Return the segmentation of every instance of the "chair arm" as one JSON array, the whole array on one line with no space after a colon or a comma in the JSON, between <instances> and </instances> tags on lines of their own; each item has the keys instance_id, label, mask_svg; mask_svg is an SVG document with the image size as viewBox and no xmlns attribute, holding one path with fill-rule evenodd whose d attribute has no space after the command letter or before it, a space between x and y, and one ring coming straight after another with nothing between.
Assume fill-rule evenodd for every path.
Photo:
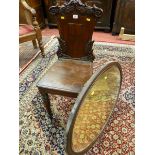
<instances>
[{"instance_id":1,"label":"chair arm","mask_svg":"<svg viewBox=\"0 0 155 155\"><path fill-rule=\"evenodd\" d=\"M28 5L26 1L25 0L21 0L21 4L23 5L24 9L26 9L28 11L34 16L36 15L36 13L35 9L34 9Z\"/></svg>"}]
</instances>

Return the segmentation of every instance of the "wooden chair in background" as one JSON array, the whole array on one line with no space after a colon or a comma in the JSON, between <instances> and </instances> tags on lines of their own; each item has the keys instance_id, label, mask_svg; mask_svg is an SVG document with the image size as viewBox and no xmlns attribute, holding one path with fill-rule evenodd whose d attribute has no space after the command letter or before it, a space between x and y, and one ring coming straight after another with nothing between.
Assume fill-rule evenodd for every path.
<instances>
[{"instance_id":1,"label":"wooden chair in background","mask_svg":"<svg viewBox=\"0 0 155 155\"><path fill-rule=\"evenodd\" d=\"M119 32L119 37L118 38L122 40L131 41L135 41L135 35L127 34L124 33L125 29L124 27L121 27L120 34Z\"/></svg>"},{"instance_id":2,"label":"wooden chair in background","mask_svg":"<svg viewBox=\"0 0 155 155\"><path fill-rule=\"evenodd\" d=\"M24 10L24 12L20 12L23 17L24 16L26 17L24 18L20 19L19 24L20 22L19 29L19 43L22 43L28 41L32 41L34 48L37 48L37 44L36 40L38 41L39 49L40 47L41 54L44 58L44 55L45 57L43 44L42 40L42 36L40 28L36 19L36 12L33 8L29 6L25 0L20 0L20 6L19 4L20 8L20 11L23 10ZM24 8L22 9L21 8L22 6ZM26 20L23 20L24 19Z\"/></svg>"},{"instance_id":3,"label":"wooden chair in background","mask_svg":"<svg viewBox=\"0 0 155 155\"><path fill-rule=\"evenodd\" d=\"M71 97L77 97L82 88L85 83L91 76L93 72L92 69L92 62L94 58L93 52L92 48L94 41L92 41L92 36L93 32L97 19L101 17L103 11L95 6L91 7L84 4L79 0L70 0L70 1L61 6L53 6L49 9L51 14L56 17L57 22L60 36L58 39L60 45L59 49L57 53L59 59L47 72L37 84L39 90L42 95L47 111L51 116L50 102L49 98L48 93Z\"/></svg>"}]
</instances>

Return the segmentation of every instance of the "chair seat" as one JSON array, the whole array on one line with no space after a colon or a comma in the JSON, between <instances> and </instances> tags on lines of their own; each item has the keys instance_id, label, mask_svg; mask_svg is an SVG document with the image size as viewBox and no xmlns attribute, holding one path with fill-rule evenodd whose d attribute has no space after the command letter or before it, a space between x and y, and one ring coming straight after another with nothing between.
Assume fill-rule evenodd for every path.
<instances>
[{"instance_id":1,"label":"chair seat","mask_svg":"<svg viewBox=\"0 0 155 155\"><path fill-rule=\"evenodd\" d=\"M52 66L51 67L39 82L38 81L37 87L45 90L46 92L56 94L67 96L77 96L77 95L81 90L86 81L91 77L92 73L92 63L90 62L76 60L66 59L64 60L59 60Z\"/></svg>"},{"instance_id":2,"label":"chair seat","mask_svg":"<svg viewBox=\"0 0 155 155\"><path fill-rule=\"evenodd\" d=\"M23 24L19 26L19 34L20 36L23 35L30 33L34 31L33 27L31 25Z\"/></svg>"}]
</instances>

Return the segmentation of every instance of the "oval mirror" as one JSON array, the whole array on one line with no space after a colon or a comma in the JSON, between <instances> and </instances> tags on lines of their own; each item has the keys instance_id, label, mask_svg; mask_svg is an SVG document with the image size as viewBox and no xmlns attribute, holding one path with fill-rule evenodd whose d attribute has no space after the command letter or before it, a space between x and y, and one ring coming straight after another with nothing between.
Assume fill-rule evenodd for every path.
<instances>
[{"instance_id":1,"label":"oval mirror","mask_svg":"<svg viewBox=\"0 0 155 155\"><path fill-rule=\"evenodd\" d=\"M111 115L116 103L119 94L120 86L121 88L122 75L121 66L116 62L112 62L107 64L102 67L95 73L92 76L85 85L78 97L73 107L69 118L67 123L66 134L66 153L70 155L81 155L87 152L92 146L96 141L97 139L101 134Z\"/></svg>"}]
</instances>

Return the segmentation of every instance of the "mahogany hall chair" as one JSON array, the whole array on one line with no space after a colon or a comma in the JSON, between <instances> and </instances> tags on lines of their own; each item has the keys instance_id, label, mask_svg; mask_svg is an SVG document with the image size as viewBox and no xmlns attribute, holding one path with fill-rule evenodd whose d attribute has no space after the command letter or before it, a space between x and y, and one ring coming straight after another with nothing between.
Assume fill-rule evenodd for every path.
<instances>
[{"instance_id":1,"label":"mahogany hall chair","mask_svg":"<svg viewBox=\"0 0 155 155\"><path fill-rule=\"evenodd\" d=\"M58 37L59 45L59 50L57 51L58 61L52 65L50 69L47 72L37 84L39 90L42 95L47 111L51 116L50 103L48 93L71 97L76 97L81 90L86 81L91 77L92 73L92 62L94 58L92 47L93 45L92 36L95 25L98 18L102 15L103 11L95 6L91 7L84 4L79 0L71 0L65 3L61 6L51 6L49 10L52 15L56 18L59 31L60 37Z\"/></svg>"},{"instance_id":2,"label":"mahogany hall chair","mask_svg":"<svg viewBox=\"0 0 155 155\"><path fill-rule=\"evenodd\" d=\"M36 40L38 41L39 49L40 47L41 54L44 58L44 55L45 57L43 44L42 40L42 36L40 28L36 19L36 12L33 8L29 6L25 0L20 0L20 5L19 3L20 10L19 27L19 43L22 43L28 41L32 41L34 48L37 48L37 44Z\"/></svg>"}]
</instances>

